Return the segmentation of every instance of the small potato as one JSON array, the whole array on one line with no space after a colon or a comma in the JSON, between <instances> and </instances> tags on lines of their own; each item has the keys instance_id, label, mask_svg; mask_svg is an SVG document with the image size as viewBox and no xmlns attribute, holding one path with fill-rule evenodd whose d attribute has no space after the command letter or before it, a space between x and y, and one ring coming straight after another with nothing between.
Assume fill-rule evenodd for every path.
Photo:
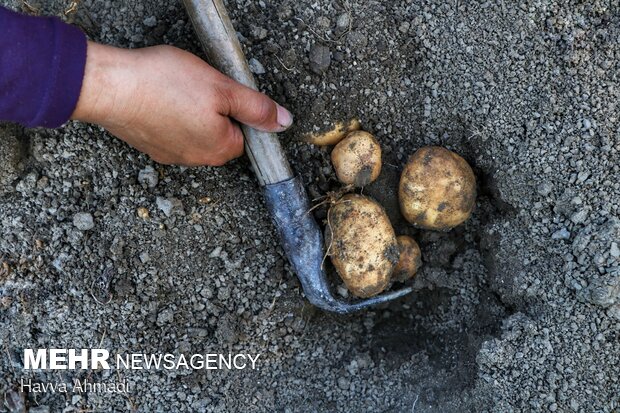
<instances>
[{"instance_id":1,"label":"small potato","mask_svg":"<svg viewBox=\"0 0 620 413\"><path fill-rule=\"evenodd\" d=\"M475 176L471 168L463 158L444 148L431 146L419 149L411 156L402 173L399 186L399 197L401 212L408 221L418 227L426 229L447 231L467 220L471 214L475 204L476 190Z\"/></svg>"},{"instance_id":2,"label":"small potato","mask_svg":"<svg viewBox=\"0 0 620 413\"><path fill-rule=\"evenodd\" d=\"M397 236L397 241L400 252L400 258L396 266L393 271L392 278L395 281L403 282L414 277L417 271L422 265L420 248L414 239L405 235Z\"/></svg>"},{"instance_id":3,"label":"small potato","mask_svg":"<svg viewBox=\"0 0 620 413\"><path fill-rule=\"evenodd\" d=\"M399 259L399 250L394 231L384 209L376 202L370 198L355 194L347 194L334 203L328 211L328 224L326 230L326 243L332 262L338 273L352 294L358 297L366 298L378 294L388 287L392 272Z\"/></svg>"},{"instance_id":4,"label":"small potato","mask_svg":"<svg viewBox=\"0 0 620 413\"><path fill-rule=\"evenodd\" d=\"M335 145L343 139L349 133L362 128L358 119L352 119L347 122L337 122L332 129L325 132L308 134L303 137L303 141L316 145L321 146Z\"/></svg>"},{"instance_id":5,"label":"small potato","mask_svg":"<svg viewBox=\"0 0 620 413\"><path fill-rule=\"evenodd\" d=\"M332 163L339 181L346 185L353 185L357 187L362 187L367 185L376 180L381 171L381 148L374 136L367 132L363 131L355 131L350 133L341 141L336 145L331 154Z\"/></svg>"}]
</instances>

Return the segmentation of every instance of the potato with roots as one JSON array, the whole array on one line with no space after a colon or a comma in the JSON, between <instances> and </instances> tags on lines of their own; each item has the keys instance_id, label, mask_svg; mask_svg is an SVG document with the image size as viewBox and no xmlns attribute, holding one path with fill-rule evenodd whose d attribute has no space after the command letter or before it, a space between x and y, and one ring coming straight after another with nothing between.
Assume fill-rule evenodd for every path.
<instances>
[{"instance_id":1,"label":"potato with roots","mask_svg":"<svg viewBox=\"0 0 620 413\"><path fill-rule=\"evenodd\" d=\"M387 288L391 281L391 273L398 262L400 253L393 228L383 208L371 198L355 194L347 194L334 203L328 211L326 233L327 255L331 256L331 261L350 292L357 297L366 298L378 294Z\"/></svg>"},{"instance_id":2,"label":"potato with roots","mask_svg":"<svg viewBox=\"0 0 620 413\"><path fill-rule=\"evenodd\" d=\"M415 276L422 264L421 257L421 251L416 241L412 238L405 235L397 236L397 241L400 253L399 261L393 271L392 278L394 281L403 282Z\"/></svg>"},{"instance_id":3,"label":"potato with roots","mask_svg":"<svg viewBox=\"0 0 620 413\"><path fill-rule=\"evenodd\" d=\"M356 187L362 187L367 185L376 180L381 171L381 147L373 135L364 131L355 131L350 133L341 141L336 145L331 154L332 163L339 181L346 185L352 185Z\"/></svg>"},{"instance_id":4,"label":"potato with roots","mask_svg":"<svg viewBox=\"0 0 620 413\"><path fill-rule=\"evenodd\" d=\"M476 189L476 183L474 173L466 161L458 155L442 147L431 146L422 148L415 152L408 161L402 173L399 186L399 199L401 212L407 221L420 228L443 231L447 231L467 220L470 216L475 205Z\"/></svg>"}]
</instances>

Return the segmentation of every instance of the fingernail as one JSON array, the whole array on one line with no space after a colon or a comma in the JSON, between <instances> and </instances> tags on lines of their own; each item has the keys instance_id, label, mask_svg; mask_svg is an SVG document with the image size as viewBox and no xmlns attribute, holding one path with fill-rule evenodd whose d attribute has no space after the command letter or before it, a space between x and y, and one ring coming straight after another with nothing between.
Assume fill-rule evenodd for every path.
<instances>
[{"instance_id":1,"label":"fingernail","mask_svg":"<svg viewBox=\"0 0 620 413\"><path fill-rule=\"evenodd\" d=\"M292 125L293 121L293 117L291 113L286 109L278 104L277 105L277 123L282 127L285 129L289 128Z\"/></svg>"}]
</instances>

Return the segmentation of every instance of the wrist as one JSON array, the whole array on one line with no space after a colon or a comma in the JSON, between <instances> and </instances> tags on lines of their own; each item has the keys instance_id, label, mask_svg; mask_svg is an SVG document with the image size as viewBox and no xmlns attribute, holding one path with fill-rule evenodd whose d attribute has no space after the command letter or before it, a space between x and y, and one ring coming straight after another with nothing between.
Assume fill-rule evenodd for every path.
<instances>
[{"instance_id":1,"label":"wrist","mask_svg":"<svg viewBox=\"0 0 620 413\"><path fill-rule=\"evenodd\" d=\"M123 88L129 87L125 83L129 79L127 67L130 61L128 51L113 47L102 45L89 41L87 47L87 55L83 80L79 98L71 119L100 124L105 123L115 118L115 108L119 105L119 101L122 97Z\"/></svg>"}]
</instances>

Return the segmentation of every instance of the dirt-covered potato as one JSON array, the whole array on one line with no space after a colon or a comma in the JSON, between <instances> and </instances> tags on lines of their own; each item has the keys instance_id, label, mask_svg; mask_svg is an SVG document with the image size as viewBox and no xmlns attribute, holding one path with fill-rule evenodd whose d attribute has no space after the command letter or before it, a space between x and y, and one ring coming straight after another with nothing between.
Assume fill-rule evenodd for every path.
<instances>
[{"instance_id":1,"label":"dirt-covered potato","mask_svg":"<svg viewBox=\"0 0 620 413\"><path fill-rule=\"evenodd\" d=\"M383 291L389 285L392 272L399 259L399 250L394 231L384 209L376 202L370 198L355 194L347 194L334 203L329 210L326 231L326 245L333 264L342 279L351 293L356 296L364 298L373 296Z\"/></svg>"},{"instance_id":2,"label":"dirt-covered potato","mask_svg":"<svg viewBox=\"0 0 620 413\"><path fill-rule=\"evenodd\" d=\"M402 282L414 277L417 271L422 264L421 257L421 251L416 241L412 238L405 235L397 236L397 241L400 253L400 258L392 274L392 280Z\"/></svg>"},{"instance_id":3,"label":"dirt-covered potato","mask_svg":"<svg viewBox=\"0 0 620 413\"><path fill-rule=\"evenodd\" d=\"M346 122L338 122L329 130L325 132L307 134L303 137L303 141L316 145L321 146L335 145L343 139L349 133L360 129L361 127L360 123L358 119L352 119Z\"/></svg>"},{"instance_id":4,"label":"dirt-covered potato","mask_svg":"<svg viewBox=\"0 0 620 413\"><path fill-rule=\"evenodd\" d=\"M372 134L364 131L355 131L350 133L341 141L336 145L331 154L331 159L337 176L340 182L347 185L353 185L357 187L361 187L369 184L375 180L379 175L381 171L381 148L379 144Z\"/></svg>"},{"instance_id":5,"label":"dirt-covered potato","mask_svg":"<svg viewBox=\"0 0 620 413\"><path fill-rule=\"evenodd\" d=\"M468 219L474 207L476 194L476 185L474 173L466 161L458 155L442 147L429 146L420 149L411 156L402 173L399 188L399 197L401 212L408 221L418 227L428 229L447 231Z\"/></svg>"}]
</instances>

